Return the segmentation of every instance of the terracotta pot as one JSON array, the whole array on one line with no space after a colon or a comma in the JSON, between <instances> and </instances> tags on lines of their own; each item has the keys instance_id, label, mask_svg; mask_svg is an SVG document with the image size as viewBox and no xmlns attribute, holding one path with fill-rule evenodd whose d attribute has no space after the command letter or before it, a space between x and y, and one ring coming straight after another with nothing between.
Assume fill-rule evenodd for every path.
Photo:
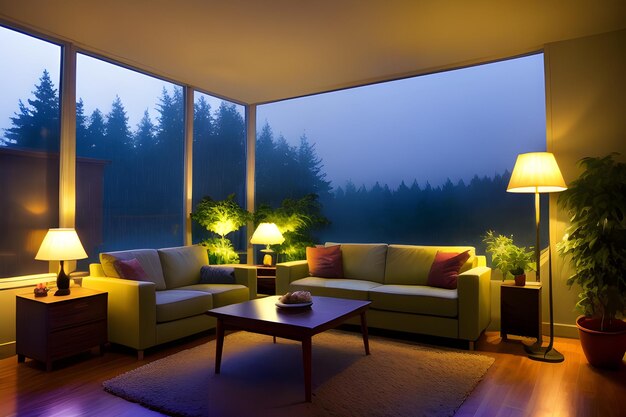
<instances>
[{"instance_id":1,"label":"terracotta pot","mask_svg":"<svg viewBox=\"0 0 626 417\"><path fill-rule=\"evenodd\" d=\"M624 355L626 352L626 322L618 319L614 320L607 326L605 321L605 330L601 332L601 319L581 316L577 318L576 324L578 328L582 348L589 363L593 366L600 368L604 368L615 369L622 365Z\"/></svg>"},{"instance_id":2,"label":"terracotta pot","mask_svg":"<svg viewBox=\"0 0 626 417\"><path fill-rule=\"evenodd\" d=\"M517 286L524 286L526 282L526 275L524 274L520 275L518 275L514 277L516 287Z\"/></svg>"}]
</instances>

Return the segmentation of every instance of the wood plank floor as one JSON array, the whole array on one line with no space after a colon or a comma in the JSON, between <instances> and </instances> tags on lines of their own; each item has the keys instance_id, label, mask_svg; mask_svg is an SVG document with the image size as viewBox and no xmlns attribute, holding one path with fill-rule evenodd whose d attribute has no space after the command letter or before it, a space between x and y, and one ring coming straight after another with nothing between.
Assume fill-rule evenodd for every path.
<instances>
[{"instance_id":1,"label":"wood plank floor","mask_svg":"<svg viewBox=\"0 0 626 417\"><path fill-rule=\"evenodd\" d=\"M477 343L476 350L497 359L485 378L456 413L456 417L483 416L508 417L526 416L591 417L626 417L626 363L618 371L601 371L588 366L578 340L557 338L554 346L567 358L562 364L552 364L533 361L524 356L522 340L501 341L498 333L486 333ZM132 352L113 345L102 357L90 352L55 363L53 372L45 372L42 364L27 359L26 363L18 364L16 357L0 360L0 416L159 416L159 414L104 392L101 385L103 381L144 364L184 349L190 348L214 339L214 334L209 333L148 351L144 361L138 362Z\"/></svg>"}]
</instances>

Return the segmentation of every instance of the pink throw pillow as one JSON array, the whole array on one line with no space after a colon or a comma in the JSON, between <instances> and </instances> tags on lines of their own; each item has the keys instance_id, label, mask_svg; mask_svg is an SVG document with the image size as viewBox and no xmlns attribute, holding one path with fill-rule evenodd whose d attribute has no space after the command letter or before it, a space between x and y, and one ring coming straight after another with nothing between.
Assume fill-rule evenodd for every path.
<instances>
[{"instance_id":1,"label":"pink throw pillow","mask_svg":"<svg viewBox=\"0 0 626 417\"><path fill-rule=\"evenodd\" d=\"M120 277L126 279L140 281L149 281L149 277L143 268L140 263L136 258L134 258L127 260L118 260L114 261L114 266Z\"/></svg>"},{"instance_id":2,"label":"pink throw pillow","mask_svg":"<svg viewBox=\"0 0 626 417\"><path fill-rule=\"evenodd\" d=\"M343 266L341 249L339 245L324 247L306 247L306 254L309 270L309 274L316 277L335 278L343 278Z\"/></svg>"},{"instance_id":3,"label":"pink throw pillow","mask_svg":"<svg viewBox=\"0 0 626 417\"><path fill-rule=\"evenodd\" d=\"M438 287L448 289L456 289L459 272L464 263L470 258L469 250L461 253L437 252L429 273L427 282L429 286Z\"/></svg>"}]
</instances>

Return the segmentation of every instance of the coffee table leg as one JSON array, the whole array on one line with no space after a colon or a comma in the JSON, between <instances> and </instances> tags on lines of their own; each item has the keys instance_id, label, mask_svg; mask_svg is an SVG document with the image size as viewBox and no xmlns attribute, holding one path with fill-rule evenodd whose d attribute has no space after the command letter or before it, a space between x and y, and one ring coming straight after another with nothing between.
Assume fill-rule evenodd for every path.
<instances>
[{"instance_id":1,"label":"coffee table leg","mask_svg":"<svg viewBox=\"0 0 626 417\"><path fill-rule=\"evenodd\" d=\"M303 362L304 374L305 396L306 402L311 402L312 368L312 344L311 337L308 337L302 340Z\"/></svg>"},{"instance_id":2,"label":"coffee table leg","mask_svg":"<svg viewBox=\"0 0 626 417\"><path fill-rule=\"evenodd\" d=\"M221 360L223 348L224 336L224 329L222 321L218 318L216 329L216 347L215 370L215 374L219 374L221 367Z\"/></svg>"},{"instance_id":3,"label":"coffee table leg","mask_svg":"<svg viewBox=\"0 0 626 417\"><path fill-rule=\"evenodd\" d=\"M362 332L365 351L366 355L370 355L368 336L368 329L366 319L366 314L367 313L364 312L360 313L361 323L361 328Z\"/></svg>"}]
</instances>

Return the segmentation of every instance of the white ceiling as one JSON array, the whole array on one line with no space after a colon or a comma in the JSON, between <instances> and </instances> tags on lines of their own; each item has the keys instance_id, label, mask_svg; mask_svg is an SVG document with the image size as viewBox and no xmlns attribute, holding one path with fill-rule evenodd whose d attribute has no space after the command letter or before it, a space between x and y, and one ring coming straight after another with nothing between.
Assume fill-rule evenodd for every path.
<instances>
[{"instance_id":1,"label":"white ceiling","mask_svg":"<svg viewBox=\"0 0 626 417\"><path fill-rule=\"evenodd\" d=\"M70 41L85 50L242 104L256 104L495 60L537 51L548 43L626 28L626 1L618 0L338 0L0 0L0 18L10 25L36 31L63 41Z\"/></svg>"}]
</instances>

